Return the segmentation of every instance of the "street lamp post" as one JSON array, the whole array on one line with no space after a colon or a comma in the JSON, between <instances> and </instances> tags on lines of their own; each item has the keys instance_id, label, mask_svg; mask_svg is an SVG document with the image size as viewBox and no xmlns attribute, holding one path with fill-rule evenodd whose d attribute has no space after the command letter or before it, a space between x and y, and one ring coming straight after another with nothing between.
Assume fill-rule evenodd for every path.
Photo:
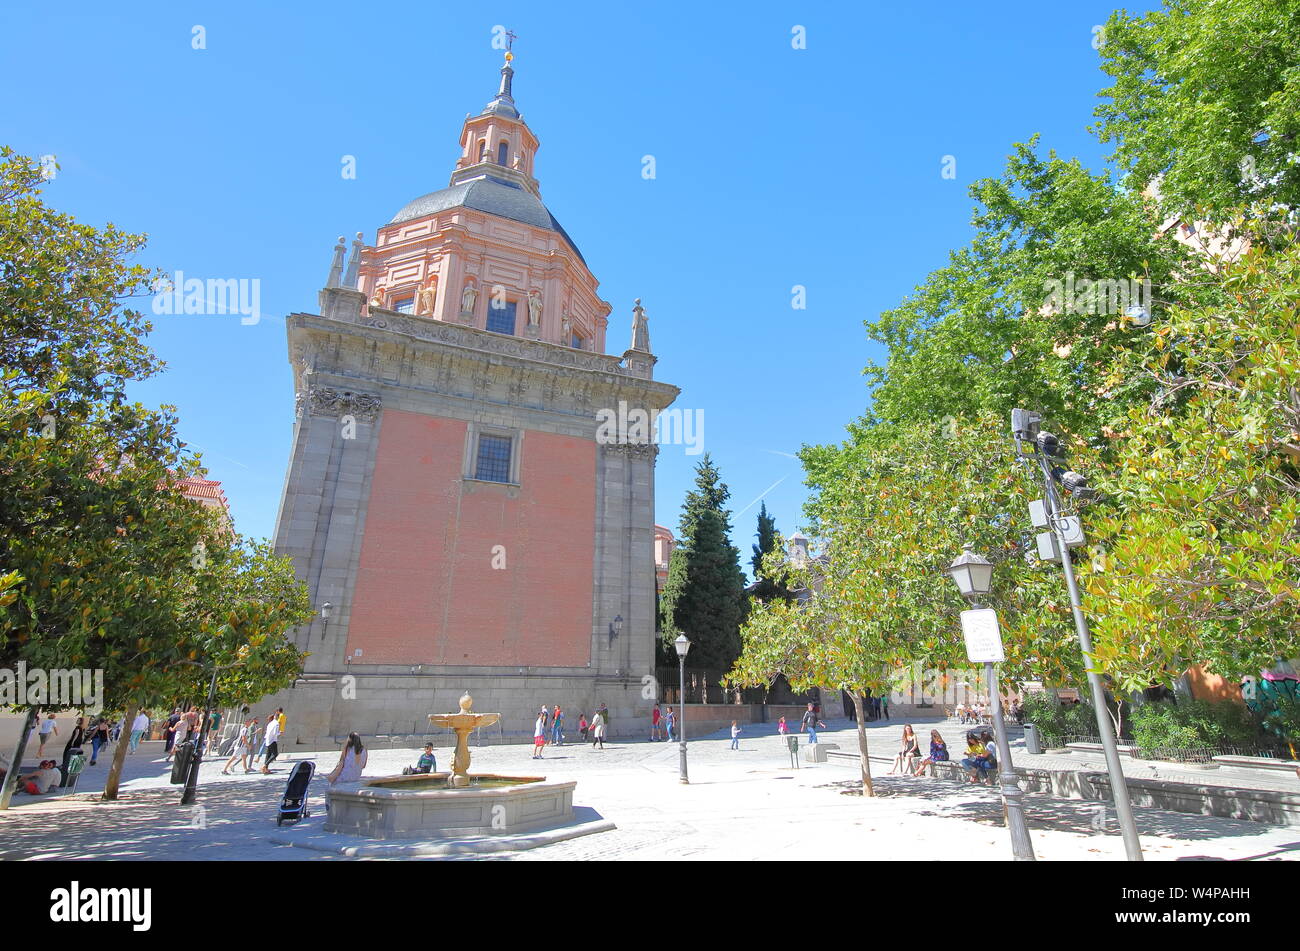
<instances>
[{"instance_id":1,"label":"street lamp post","mask_svg":"<svg viewBox=\"0 0 1300 951\"><path fill-rule=\"evenodd\" d=\"M330 619L332 615L333 605L327 601L321 605L321 616L323 624L322 639L325 639L327 635L328 625Z\"/></svg>"},{"instance_id":2,"label":"street lamp post","mask_svg":"<svg viewBox=\"0 0 1300 951\"><path fill-rule=\"evenodd\" d=\"M673 642L679 659L679 720L678 724L679 740L679 781L683 784L689 784L687 765L687 749L685 733L685 700L684 677L684 661L691 644L684 634L680 634Z\"/></svg>"},{"instance_id":3,"label":"street lamp post","mask_svg":"<svg viewBox=\"0 0 1300 951\"><path fill-rule=\"evenodd\" d=\"M198 739L189 767L180 805L190 805L195 801L197 780L208 733L212 707L214 703L216 684L219 673L242 665L245 661L241 660L229 665L219 666L214 664Z\"/></svg>"},{"instance_id":4,"label":"street lamp post","mask_svg":"<svg viewBox=\"0 0 1300 951\"><path fill-rule=\"evenodd\" d=\"M1016 778L1005 730L998 676L993 661L986 660L984 664L989 700L993 713L995 738L998 754L1000 783L1005 815L1011 836L1014 859L1021 861L1034 861L1035 857L1024 814L1023 793ZM975 610L982 608L976 599L988 593L991 587L993 564L973 551L969 543L947 571L957 585L961 593Z\"/></svg>"},{"instance_id":5,"label":"street lamp post","mask_svg":"<svg viewBox=\"0 0 1300 951\"><path fill-rule=\"evenodd\" d=\"M1076 518L1067 518L1062 511L1062 503L1055 484L1058 479L1071 492L1083 499L1095 494L1081 475L1052 465L1051 458L1063 458L1064 450L1058 437L1040 430L1041 416L1037 413L1015 408L1012 412L1012 433L1017 445L1017 457L1025 461L1032 455L1037 464L1036 481L1040 479L1044 487L1043 513L1046 523L1036 521L1037 526L1050 528L1050 542L1061 560L1071 604L1073 617L1089 683L1099 735L1103 748L1117 817L1129 861L1144 861L1123 769L1119 759L1116 739L1109 717L1102 680L1093 663L1091 639L1072 565L1070 547L1083 537Z\"/></svg>"}]
</instances>

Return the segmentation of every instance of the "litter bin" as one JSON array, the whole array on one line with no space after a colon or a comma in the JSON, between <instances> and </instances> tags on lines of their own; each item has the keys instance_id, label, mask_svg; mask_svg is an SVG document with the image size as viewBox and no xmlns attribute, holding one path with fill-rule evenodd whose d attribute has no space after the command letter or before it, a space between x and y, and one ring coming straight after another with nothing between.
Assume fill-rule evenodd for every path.
<instances>
[{"instance_id":1,"label":"litter bin","mask_svg":"<svg viewBox=\"0 0 1300 951\"><path fill-rule=\"evenodd\" d=\"M1040 735L1035 724L1024 724L1024 734L1027 754L1043 754Z\"/></svg>"},{"instance_id":2,"label":"litter bin","mask_svg":"<svg viewBox=\"0 0 1300 951\"><path fill-rule=\"evenodd\" d=\"M170 780L171 784L184 784L194 755L195 745L193 741L187 740L174 747L174 756Z\"/></svg>"},{"instance_id":3,"label":"litter bin","mask_svg":"<svg viewBox=\"0 0 1300 951\"><path fill-rule=\"evenodd\" d=\"M62 776L60 784L61 788L74 789L78 779L85 766L86 760L81 748L72 748L61 769Z\"/></svg>"},{"instance_id":4,"label":"litter bin","mask_svg":"<svg viewBox=\"0 0 1300 951\"><path fill-rule=\"evenodd\" d=\"M787 747L791 757L793 767L798 769L798 759L797 755L798 745L798 735L787 735Z\"/></svg>"}]
</instances>

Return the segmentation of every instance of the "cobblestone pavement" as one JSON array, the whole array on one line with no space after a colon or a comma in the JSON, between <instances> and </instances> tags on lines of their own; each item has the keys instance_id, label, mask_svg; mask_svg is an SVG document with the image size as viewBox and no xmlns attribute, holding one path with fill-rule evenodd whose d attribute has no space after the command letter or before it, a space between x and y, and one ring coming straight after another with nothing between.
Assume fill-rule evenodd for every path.
<instances>
[{"instance_id":1,"label":"cobblestone pavement","mask_svg":"<svg viewBox=\"0 0 1300 951\"><path fill-rule=\"evenodd\" d=\"M875 798L861 797L855 765L803 764L793 770L783 741L767 727L752 727L742 737L739 751L729 751L729 739L718 734L690 741L690 785L678 782L678 746L627 739L599 751L581 743L547 748L544 761L531 760L531 746L489 746L474 750L474 769L579 780L574 801L617 823L618 829L526 851L489 856L494 859L922 859L1011 858L996 790L937 780L878 777ZM179 805L180 788L168 783L166 765L156 747L129 758L119 802L98 802L106 769L102 759L75 793L47 799L17 795L14 807L0 815L0 858L240 859L321 861L341 856L271 843L275 811L293 760L312 757L297 752L276 764L277 773L220 777L220 763L205 763L200 782L200 812ZM1141 808L1136 811L1148 859L1288 859L1300 857L1300 830ZM1029 795L1027 809L1035 848L1040 859L1123 859L1123 849L1112 811L1092 803ZM418 755L412 749L371 749L366 775L395 774ZM291 836L322 836L325 781L319 777L311 787L312 816L291 830ZM856 736L845 722L833 720L823 739L856 749ZM902 724L872 725L872 748L892 748ZM335 765L337 752L315 755L321 773Z\"/></svg>"}]
</instances>

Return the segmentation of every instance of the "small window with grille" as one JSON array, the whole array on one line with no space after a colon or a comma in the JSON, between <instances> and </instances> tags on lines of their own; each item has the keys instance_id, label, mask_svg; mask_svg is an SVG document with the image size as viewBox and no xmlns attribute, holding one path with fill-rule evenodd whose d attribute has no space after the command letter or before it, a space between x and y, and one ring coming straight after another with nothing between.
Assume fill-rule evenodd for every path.
<instances>
[{"instance_id":1,"label":"small window with grille","mask_svg":"<svg viewBox=\"0 0 1300 951\"><path fill-rule=\"evenodd\" d=\"M483 434L479 436L475 470L475 478L482 481L510 483L512 441L510 437Z\"/></svg>"},{"instance_id":2,"label":"small window with grille","mask_svg":"<svg viewBox=\"0 0 1300 951\"><path fill-rule=\"evenodd\" d=\"M516 320L516 301L501 301L494 298L489 303L486 329L492 332L511 335L515 334Z\"/></svg>"}]
</instances>

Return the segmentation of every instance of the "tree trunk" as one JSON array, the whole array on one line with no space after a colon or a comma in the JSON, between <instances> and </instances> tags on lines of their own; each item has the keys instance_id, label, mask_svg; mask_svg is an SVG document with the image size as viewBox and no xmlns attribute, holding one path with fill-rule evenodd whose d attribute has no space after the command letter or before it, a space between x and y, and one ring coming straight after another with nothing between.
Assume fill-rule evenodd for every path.
<instances>
[{"instance_id":1,"label":"tree trunk","mask_svg":"<svg viewBox=\"0 0 1300 951\"><path fill-rule=\"evenodd\" d=\"M101 798L105 801L116 801L121 773L124 765L130 742L131 728L139 711L139 707L131 707L126 710L125 717Z\"/></svg>"},{"instance_id":2,"label":"tree trunk","mask_svg":"<svg viewBox=\"0 0 1300 951\"><path fill-rule=\"evenodd\" d=\"M864 725L865 721L864 707L861 695L855 691L851 693L856 714L858 739L861 761L861 770L864 796L874 797L874 790L870 770L868 744Z\"/></svg>"},{"instance_id":3,"label":"tree trunk","mask_svg":"<svg viewBox=\"0 0 1300 951\"><path fill-rule=\"evenodd\" d=\"M25 754L29 736L37 719L37 712L35 707L28 709L23 725L8 772L5 777L2 790L0 790L0 809L7 809L17 784L17 779L21 771L22 761Z\"/></svg>"}]
</instances>

